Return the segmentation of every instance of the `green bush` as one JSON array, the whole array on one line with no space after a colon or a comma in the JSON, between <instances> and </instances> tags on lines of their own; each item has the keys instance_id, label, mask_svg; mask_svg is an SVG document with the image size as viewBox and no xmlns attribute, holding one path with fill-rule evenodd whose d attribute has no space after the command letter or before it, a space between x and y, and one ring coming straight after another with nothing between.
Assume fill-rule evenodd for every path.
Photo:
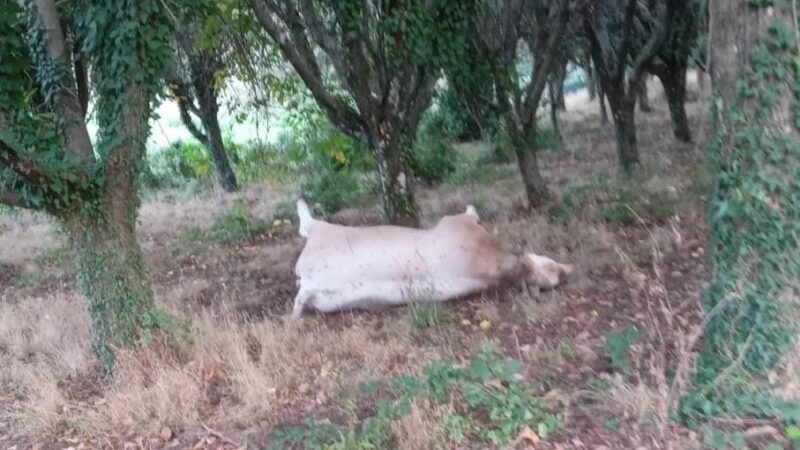
<instances>
[{"instance_id":1,"label":"green bush","mask_svg":"<svg viewBox=\"0 0 800 450\"><path fill-rule=\"evenodd\" d=\"M442 181L456 171L457 154L453 147L442 138L437 136L426 136L419 140L413 152L413 167L415 175L420 179L429 183L436 183Z\"/></svg>"},{"instance_id":2,"label":"green bush","mask_svg":"<svg viewBox=\"0 0 800 450\"><path fill-rule=\"evenodd\" d=\"M374 158L365 146L340 132L331 125L329 121L320 111L313 100L309 99L298 104L296 108L292 109L284 124L286 131L279 136L277 145L280 156L289 162L294 170L302 170L309 163L318 163L320 159L335 169L346 169L358 172L374 169Z\"/></svg>"},{"instance_id":3,"label":"green bush","mask_svg":"<svg viewBox=\"0 0 800 450\"><path fill-rule=\"evenodd\" d=\"M310 173L306 178L302 185L303 194L308 201L316 207L318 213L324 216L330 215L355 202L362 195L362 188L359 178L351 169L335 169L330 161L318 158L316 162L310 166Z\"/></svg>"},{"instance_id":4,"label":"green bush","mask_svg":"<svg viewBox=\"0 0 800 450\"><path fill-rule=\"evenodd\" d=\"M212 179L214 167L205 147L197 141L177 141L170 146L148 153L139 176L139 181L145 189L157 190L156 189L178 188L198 183L208 183Z\"/></svg>"},{"instance_id":5,"label":"green bush","mask_svg":"<svg viewBox=\"0 0 800 450\"><path fill-rule=\"evenodd\" d=\"M278 220L297 220L296 211L296 206L294 202L288 200L284 200L277 203L274 210L272 218L273 221Z\"/></svg>"},{"instance_id":6,"label":"green bush","mask_svg":"<svg viewBox=\"0 0 800 450\"><path fill-rule=\"evenodd\" d=\"M214 219L209 231L210 237L217 241L229 243L245 241L265 232L268 227L265 221L259 219L253 216L247 203L242 200L236 200L228 212Z\"/></svg>"},{"instance_id":7,"label":"green bush","mask_svg":"<svg viewBox=\"0 0 800 450\"><path fill-rule=\"evenodd\" d=\"M637 217L630 204L623 202L613 203L606 207L600 210L600 219L611 225L630 225L636 222Z\"/></svg>"}]
</instances>

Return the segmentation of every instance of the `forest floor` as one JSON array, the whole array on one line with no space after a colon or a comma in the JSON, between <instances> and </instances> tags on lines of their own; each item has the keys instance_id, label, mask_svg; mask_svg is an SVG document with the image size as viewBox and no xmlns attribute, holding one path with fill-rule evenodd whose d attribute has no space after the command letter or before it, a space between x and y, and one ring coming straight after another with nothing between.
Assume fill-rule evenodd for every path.
<instances>
[{"instance_id":1,"label":"forest floor","mask_svg":"<svg viewBox=\"0 0 800 450\"><path fill-rule=\"evenodd\" d=\"M331 436L341 448L365 448L385 433L383 448L475 448L488 441L495 421L501 437L515 417L515 403L530 401L555 422L542 422L512 438L512 448L573 449L701 448L702 434L679 427L669 420L672 385L665 381L681 361L691 362L692 352L685 349L699 322L699 301L708 277L706 207L711 182L702 161L705 145L679 143L673 140L665 101L656 93L652 112L636 114L643 173L629 179L618 174L612 126L601 124L597 105L577 95L563 114L563 145L540 155L544 177L561 199L560 206L545 212L525 212L520 181L513 164L464 165L461 175L436 187L421 188L420 196L425 225L474 203L486 228L508 247L533 251L576 266L577 272L566 286L552 292L530 294L511 289L446 304L438 310L420 306L377 313L309 314L297 322L286 321L295 289L293 264L303 245L295 224L273 223L274 210L297 196L297 186L250 186L242 194L198 193L157 193L145 199L138 225L160 307L191 325L191 335L177 344L157 343L135 352L120 352L114 378L102 378L92 353L85 302L76 291L74 263L54 225L44 217L23 213L0 219L0 449L123 448L315 448ZM402 389L388 381L417 378L434 387L436 362L451 361L451 368L471 367L487 344L498 356L488 362L492 376L482 387L498 402L481 404L477 413L454 392L444 400L422 395L414 396L404 412L382 422L374 420ZM246 201L254 216L269 223L267 231L231 244L211 237L209 225L238 199ZM330 220L351 224L377 223L381 206L374 199L358 208L342 211ZM687 105L694 135L705 135L706 105L696 93ZM478 158L486 149L479 143L458 146L465 160ZM499 371L505 357L520 361L519 372L506 378ZM527 386L521 394L509 386Z\"/></svg>"}]
</instances>

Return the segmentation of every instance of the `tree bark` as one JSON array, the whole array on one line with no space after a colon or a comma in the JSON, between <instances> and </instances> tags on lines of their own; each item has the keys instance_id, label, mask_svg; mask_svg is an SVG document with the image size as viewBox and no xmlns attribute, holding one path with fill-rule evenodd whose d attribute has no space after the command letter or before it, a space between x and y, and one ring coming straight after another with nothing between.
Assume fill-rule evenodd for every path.
<instances>
[{"instance_id":1,"label":"tree bark","mask_svg":"<svg viewBox=\"0 0 800 450\"><path fill-rule=\"evenodd\" d=\"M534 139L537 127L535 122L528 133L512 127L508 131L510 140L517 158L518 165L523 182L524 187L529 206L534 209L538 209L546 205L550 201L551 196L546 183L540 171L538 163L536 144ZM506 123L509 124L513 122L510 118Z\"/></svg>"},{"instance_id":2,"label":"tree bark","mask_svg":"<svg viewBox=\"0 0 800 450\"><path fill-rule=\"evenodd\" d=\"M639 99L639 105L642 112L648 113L652 111L651 105L650 105L648 89L647 82L648 77L644 75L639 83L639 91L638 95Z\"/></svg>"},{"instance_id":3,"label":"tree bark","mask_svg":"<svg viewBox=\"0 0 800 450\"><path fill-rule=\"evenodd\" d=\"M136 345L149 336L159 325L159 315L155 307L149 276L143 253L135 236L134 221L135 214L133 210L130 219L122 223L113 215L107 213L103 215L104 219L97 217L86 220L76 219L67 222L72 246L78 256L78 268L79 288L88 300L88 308L92 322L93 348L107 370L114 366L115 350Z\"/></svg>"},{"instance_id":4,"label":"tree bark","mask_svg":"<svg viewBox=\"0 0 800 450\"><path fill-rule=\"evenodd\" d=\"M390 136L373 139L374 145L373 151L376 157L377 170L380 180L384 201L384 208L386 216L392 224L416 228L420 226L419 213L419 208L414 195L415 187L415 182L412 164L413 140L409 139L407 133L400 133L395 136Z\"/></svg>"},{"instance_id":5,"label":"tree bark","mask_svg":"<svg viewBox=\"0 0 800 450\"><path fill-rule=\"evenodd\" d=\"M596 83L597 83L593 68L590 59L584 66L584 70L586 78L586 85L590 101L595 99L596 95L597 87Z\"/></svg>"},{"instance_id":6,"label":"tree bark","mask_svg":"<svg viewBox=\"0 0 800 450\"><path fill-rule=\"evenodd\" d=\"M619 92L607 92L609 104L611 110L615 128L619 160L622 167L626 172L631 172L639 165L640 161L637 143L635 124L636 91L634 90L627 96Z\"/></svg>"},{"instance_id":7,"label":"tree bark","mask_svg":"<svg viewBox=\"0 0 800 450\"><path fill-rule=\"evenodd\" d=\"M211 155L217 170L219 182L223 189L228 192L235 192L239 190L239 186L235 174L233 170L224 144L218 119L218 109L216 91L211 80L211 85L205 84L202 86L197 86L198 92L198 101L202 124L205 131L205 140L204 144Z\"/></svg>"},{"instance_id":8,"label":"tree bark","mask_svg":"<svg viewBox=\"0 0 800 450\"><path fill-rule=\"evenodd\" d=\"M557 99L557 93L554 92L554 86L548 86L550 102L550 108L551 122L554 132L560 140L562 136L561 133L559 120L558 115L558 107L556 103Z\"/></svg>"},{"instance_id":9,"label":"tree bark","mask_svg":"<svg viewBox=\"0 0 800 450\"><path fill-rule=\"evenodd\" d=\"M136 191L137 168L145 154L145 139L149 115L149 96L146 90L132 83L127 100L128 108L120 113L123 140L109 154L105 167L105 184L94 199L86 199L85 203L93 208L90 212L83 210L65 214L63 219L72 245L78 256L79 267L78 276L79 287L88 300L88 309L93 323L94 349L106 369L110 370L113 366L115 349L135 345L161 327L160 316L155 308L149 276L142 251L136 239L135 227L139 201Z\"/></svg>"},{"instance_id":10,"label":"tree bark","mask_svg":"<svg viewBox=\"0 0 800 450\"><path fill-rule=\"evenodd\" d=\"M210 52L193 48L196 44L194 34L185 29L179 38L184 52L188 55L191 84L197 98L197 114L203 126L205 139L201 141L211 156L215 166L220 185L226 192L234 192L239 190L239 186L224 145L218 119L218 94L215 81L215 76L218 71L223 69L224 65L218 56ZM184 114L184 122L191 122L191 118ZM191 103L193 99L189 98L186 102Z\"/></svg>"},{"instance_id":11,"label":"tree bark","mask_svg":"<svg viewBox=\"0 0 800 450\"><path fill-rule=\"evenodd\" d=\"M567 64L566 61L557 65L554 71L553 77L551 78L550 87L555 94L556 106L559 110L566 111L566 106L565 97L563 88L567 73Z\"/></svg>"},{"instance_id":12,"label":"tree bark","mask_svg":"<svg viewBox=\"0 0 800 450\"><path fill-rule=\"evenodd\" d=\"M600 111L601 117L601 121L603 125L607 125L609 121L608 118L608 114L606 104L606 96L604 91L600 85L598 85L598 97L597 95Z\"/></svg>"},{"instance_id":13,"label":"tree bark","mask_svg":"<svg viewBox=\"0 0 800 450\"><path fill-rule=\"evenodd\" d=\"M658 76L664 88L665 95L668 103L675 138L683 142L691 142L691 133L685 109L686 87L686 67L681 67L671 68Z\"/></svg>"},{"instance_id":14,"label":"tree bark","mask_svg":"<svg viewBox=\"0 0 800 450\"><path fill-rule=\"evenodd\" d=\"M715 126L709 141L710 160L715 166L716 180L710 220L710 256L713 278L704 299L704 308L710 315L699 370L702 382L714 383L713 390L724 395L725 381L745 378L755 382L747 387L749 392L763 389L767 395L774 395L774 386L764 387L761 382L777 366L796 338L797 300L796 283L800 273L797 239L786 237L800 234L797 217L798 179L800 131L797 126L798 84L794 65L800 47L796 40L796 16L791 2L753 2L745 0L729 0L710 2L710 14L713 31L711 38L711 71ZM721 373L731 374L724 380L718 378Z\"/></svg>"}]
</instances>

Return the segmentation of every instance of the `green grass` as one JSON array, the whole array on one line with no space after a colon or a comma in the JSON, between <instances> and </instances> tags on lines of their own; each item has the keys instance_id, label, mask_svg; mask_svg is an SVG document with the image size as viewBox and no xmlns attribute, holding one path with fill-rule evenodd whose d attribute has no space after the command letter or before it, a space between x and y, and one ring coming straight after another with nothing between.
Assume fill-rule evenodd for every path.
<instances>
[{"instance_id":1,"label":"green grass","mask_svg":"<svg viewBox=\"0 0 800 450\"><path fill-rule=\"evenodd\" d=\"M440 302L430 301L418 301L409 304L407 310L409 320L413 327L418 330L437 329L447 322L448 316Z\"/></svg>"}]
</instances>

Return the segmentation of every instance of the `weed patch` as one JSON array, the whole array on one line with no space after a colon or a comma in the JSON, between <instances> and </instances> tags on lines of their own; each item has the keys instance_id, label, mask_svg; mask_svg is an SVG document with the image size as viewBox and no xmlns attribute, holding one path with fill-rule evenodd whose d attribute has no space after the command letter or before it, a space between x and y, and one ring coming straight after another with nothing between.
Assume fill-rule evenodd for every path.
<instances>
[{"instance_id":1,"label":"weed patch","mask_svg":"<svg viewBox=\"0 0 800 450\"><path fill-rule=\"evenodd\" d=\"M211 225L209 232L211 238L217 241L229 243L245 241L251 239L255 236L265 232L268 228L266 222L254 217L247 204L242 200L237 200L228 212L216 218Z\"/></svg>"},{"instance_id":2,"label":"weed patch","mask_svg":"<svg viewBox=\"0 0 800 450\"><path fill-rule=\"evenodd\" d=\"M447 321L448 317L443 307L439 302L431 301L420 301L409 304L407 309L410 322L414 328L421 330L432 329L437 329Z\"/></svg>"},{"instance_id":3,"label":"weed patch","mask_svg":"<svg viewBox=\"0 0 800 450\"><path fill-rule=\"evenodd\" d=\"M503 358L486 345L467 367L444 360L438 360L423 368L421 376L407 375L392 379L384 387L374 383L362 384L361 395L377 396L378 400L374 414L358 423L353 416L354 422L345 427L336 427L326 423L313 423L301 428L291 427L276 431L276 445L288 446L310 443L324 449L342 449L383 448L397 438L392 432L393 426L419 408L419 404L448 405L449 412L441 417L437 425L441 437L446 443L479 447L504 445L512 441L525 426L533 429L544 439L563 427L560 418L545 407L538 386L525 382L520 373L521 365L518 361Z\"/></svg>"}]
</instances>

